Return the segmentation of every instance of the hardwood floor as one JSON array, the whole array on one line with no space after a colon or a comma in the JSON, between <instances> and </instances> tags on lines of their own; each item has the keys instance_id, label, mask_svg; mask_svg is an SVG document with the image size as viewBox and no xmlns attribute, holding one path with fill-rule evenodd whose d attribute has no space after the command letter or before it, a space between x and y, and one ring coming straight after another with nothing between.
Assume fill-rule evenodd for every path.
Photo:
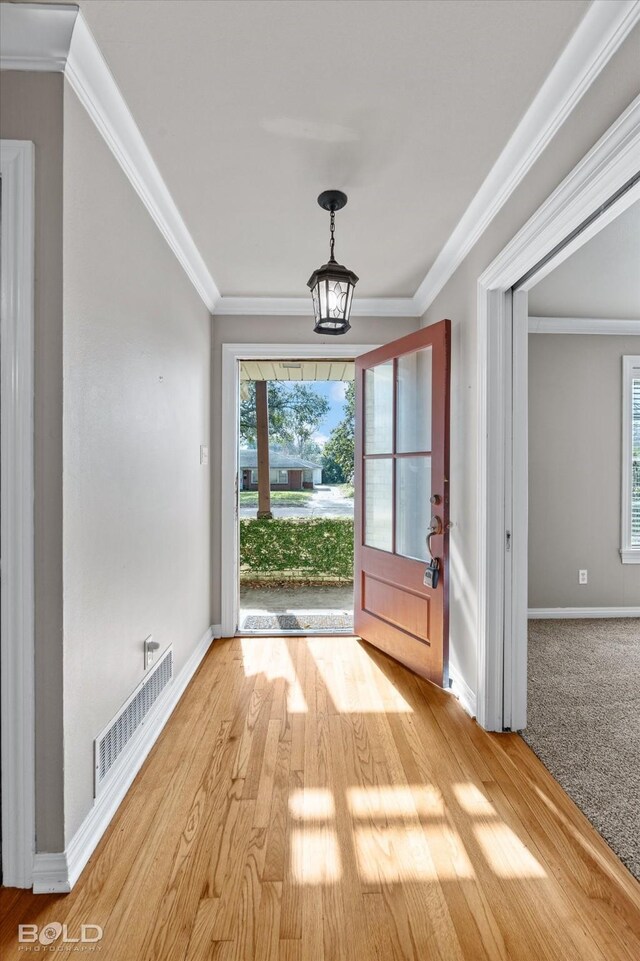
<instances>
[{"instance_id":1,"label":"hardwood floor","mask_svg":"<svg viewBox=\"0 0 640 961\"><path fill-rule=\"evenodd\" d=\"M640 956L640 887L517 735L488 735L465 715L455 700L370 647L351 638L272 638L215 642L71 895L46 897L4 888L0 894L0 958L28 958L17 945L17 924L63 923L74 938L81 924L99 924L105 932L96 955L108 961L343 961L505 961L636 961Z\"/></svg>"}]
</instances>

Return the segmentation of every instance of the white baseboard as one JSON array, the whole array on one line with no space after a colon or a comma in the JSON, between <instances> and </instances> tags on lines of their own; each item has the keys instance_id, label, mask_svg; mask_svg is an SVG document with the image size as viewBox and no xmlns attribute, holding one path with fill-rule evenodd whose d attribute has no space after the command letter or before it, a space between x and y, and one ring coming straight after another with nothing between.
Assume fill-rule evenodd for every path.
<instances>
[{"instance_id":1,"label":"white baseboard","mask_svg":"<svg viewBox=\"0 0 640 961\"><path fill-rule=\"evenodd\" d=\"M168 720L214 639L221 636L221 625L212 625L202 638L180 673L166 689L164 693L154 706L147 720L130 743L131 749L113 780L98 797L89 813L65 850L58 853L36 853L34 860L33 879L33 893L67 893L72 889L98 843L111 821L134 779Z\"/></svg>"},{"instance_id":2,"label":"white baseboard","mask_svg":"<svg viewBox=\"0 0 640 961\"><path fill-rule=\"evenodd\" d=\"M33 892L37 894L42 893L67 893L71 891L71 886L67 851L55 853L36 853L34 857L33 878Z\"/></svg>"},{"instance_id":3,"label":"white baseboard","mask_svg":"<svg viewBox=\"0 0 640 961\"><path fill-rule=\"evenodd\" d=\"M640 617L640 607L583 607L581 608L529 608L528 613L528 619L563 619L586 618L607 618Z\"/></svg>"},{"instance_id":4,"label":"white baseboard","mask_svg":"<svg viewBox=\"0 0 640 961\"><path fill-rule=\"evenodd\" d=\"M472 717L476 717L476 695L455 668L450 665L449 670L450 691L458 700L465 711Z\"/></svg>"}]
</instances>

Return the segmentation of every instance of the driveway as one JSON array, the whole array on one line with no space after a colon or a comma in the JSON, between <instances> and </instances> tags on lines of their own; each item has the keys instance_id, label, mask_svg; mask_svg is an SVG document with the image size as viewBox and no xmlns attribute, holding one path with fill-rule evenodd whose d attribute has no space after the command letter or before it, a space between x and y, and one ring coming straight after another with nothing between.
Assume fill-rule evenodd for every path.
<instances>
[{"instance_id":1,"label":"driveway","mask_svg":"<svg viewBox=\"0 0 640 961\"><path fill-rule=\"evenodd\" d=\"M272 505L272 512L274 517L347 517L354 518L354 503L353 498L346 498L337 485L322 485L315 488L312 496L305 506L297 506L299 507ZM257 507L241 506L240 511L240 518L256 517Z\"/></svg>"}]
</instances>

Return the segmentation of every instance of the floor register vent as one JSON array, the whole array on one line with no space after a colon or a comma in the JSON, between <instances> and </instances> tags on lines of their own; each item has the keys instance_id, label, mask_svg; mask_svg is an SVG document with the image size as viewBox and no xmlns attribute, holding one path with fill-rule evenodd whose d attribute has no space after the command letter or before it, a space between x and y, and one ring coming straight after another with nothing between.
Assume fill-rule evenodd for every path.
<instances>
[{"instance_id":1,"label":"floor register vent","mask_svg":"<svg viewBox=\"0 0 640 961\"><path fill-rule=\"evenodd\" d=\"M143 725L150 710L173 677L173 651L171 646L134 691L115 717L94 741L95 780L94 787L94 796L98 795L108 778L109 773L139 728Z\"/></svg>"}]
</instances>

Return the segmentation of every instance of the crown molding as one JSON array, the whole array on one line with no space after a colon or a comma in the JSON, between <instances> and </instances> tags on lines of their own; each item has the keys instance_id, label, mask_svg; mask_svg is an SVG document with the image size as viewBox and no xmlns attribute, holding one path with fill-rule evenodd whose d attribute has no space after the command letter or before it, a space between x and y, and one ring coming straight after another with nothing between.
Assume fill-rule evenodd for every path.
<instances>
[{"instance_id":1,"label":"crown molding","mask_svg":"<svg viewBox=\"0 0 640 961\"><path fill-rule=\"evenodd\" d=\"M541 317L530 316L528 329L530 334L570 334L593 335L640 335L640 319L629 319L623 320L587 318Z\"/></svg>"},{"instance_id":2,"label":"crown molding","mask_svg":"<svg viewBox=\"0 0 640 961\"><path fill-rule=\"evenodd\" d=\"M495 163L414 295L415 311L421 317L465 258L538 158L592 83L623 42L640 18L640 0L594 0L584 17Z\"/></svg>"},{"instance_id":3,"label":"crown molding","mask_svg":"<svg viewBox=\"0 0 640 961\"><path fill-rule=\"evenodd\" d=\"M30 4L4 3L0 3L0 69L58 72L64 71L78 10L76 5Z\"/></svg>"},{"instance_id":4,"label":"crown molding","mask_svg":"<svg viewBox=\"0 0 640 961\"><path fill-rule=\"evenodd\" d=\"M185 271L207 308L212 314L221 295L148 149L140 131L86 22L77 7L2 3L0 7L2 31L0 41L0 65L1 69L40 70L62 70L104 140Z\"/></svg>"},{"instance_id":5,"label":"crown molding","mask_svg":"<svg viewBox=\"0 0 640 961\"><path fill-rule=\"evenodd\" d=\"M105 60L82 15L77 15L65 71L65 75L75 92L193 284L209 311L213 312L221 295L154 161Z\"/></svg>"},{"instance_id":6,"label":"crown molding","mask_svg":"<svg viewBox=\"0 0 640 961\"><path fill-rule=\"evenodd\" d=\"M275 297L239 297L223 296L218 303L215 310L216 315L308 316L312 313L311 298ZM352 301L351 316L370 317L380 316L389 317L417 317L412 297L404 298L359 298Z\"/></svg>"},{"instance_id":7,"label":"crown molding","mask_svg":"<svg viewBox=\"0 0 640 961\"><path fill-rule=\"evenodd\" d=\"M638 174L638 159L640 155L640 94L603 135L590 151L567 176L481 275L479 283L485 290L511 285L546 258L545 264L523 283L521 289L529 289L619 214L640 198L640 182L636 181L603 213L568 242L567 238L597 209L603 206ZM548 257L549 253L557 249L557 255Z\"/></svg>"},{"instance_id":8,"label":"crown molding","mask_svg":"<svg viewBox=\"0 0 640 961\"><path fill-rule=\"evenodd\" d=\"M211 313L222 315L308 315L310 306L305 298L222 297L173 200L116 83L78 7L69 5L0 3L0 69L63 71L69 82ZM524 116L413 297L353 299L352 316L421 317L500 210L588 88L640 19L640 0L594 0Z\"/></svg>"}]
</instances>

